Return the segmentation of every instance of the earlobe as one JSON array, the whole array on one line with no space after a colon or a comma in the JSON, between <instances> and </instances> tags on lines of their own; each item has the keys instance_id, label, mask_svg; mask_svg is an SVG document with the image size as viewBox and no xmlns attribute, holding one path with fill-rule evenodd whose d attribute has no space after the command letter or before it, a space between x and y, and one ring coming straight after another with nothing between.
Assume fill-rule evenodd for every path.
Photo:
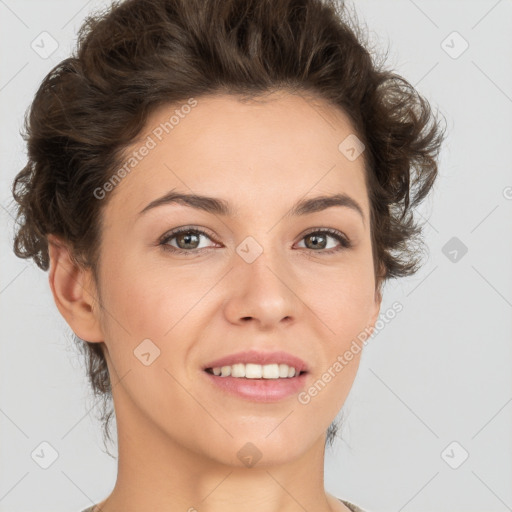
<instances>
[{"instance_id":1,"label":"earlobe","mask_svg":"<svg viewBox=\"0 0 512 512\"><path fill-rule=\"evenodd\" d=\"M84 340L91 342L99 342L104 341L99 319L99 308L95 307L97 303L97 294L90 270L81 268L71 259L67 245L54 235L48 235L48 247L50 259L49 283L56 305L60 312L75 334Z\"/></svg>"}]
</instances>

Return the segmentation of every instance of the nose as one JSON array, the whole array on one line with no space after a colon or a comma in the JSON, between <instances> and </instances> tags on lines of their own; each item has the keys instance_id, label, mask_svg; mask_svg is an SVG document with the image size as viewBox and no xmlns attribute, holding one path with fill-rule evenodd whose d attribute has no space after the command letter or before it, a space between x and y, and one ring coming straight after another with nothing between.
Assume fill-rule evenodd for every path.
<instances>
[{"instance_id":1,"label":"nose","mask_svg":"<svg viewBox=\"0 0 512 512\"><path fill-rule=\"evenodd\" d=\"M276 251L269 251L265 250L251 262L236 254L234 256L234 267L229 274L225 287L227 299L224 312L228 320L234 324L253 322L261 329L271 329L276 327L280 324L289 324L299 317L301 310L304 306L298 295L299 291L299 285L293 272L282 256Z\"/></svg>"}]
</instances>

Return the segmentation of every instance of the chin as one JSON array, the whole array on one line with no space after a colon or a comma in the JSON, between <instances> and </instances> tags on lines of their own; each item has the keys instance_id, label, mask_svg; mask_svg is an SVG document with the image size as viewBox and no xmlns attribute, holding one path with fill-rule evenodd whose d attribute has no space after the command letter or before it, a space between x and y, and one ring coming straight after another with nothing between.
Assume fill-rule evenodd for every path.
<instances>
[{"instance_id":1,"label":"chin","mask_svg":"<svg viewBox=\"0 0 512 512\"><path fill-rule=\"evenodd\" d=\"M240 468L266 468L291 462L301 456L315 441L312 436L310 440L304 437L304 430L299 428L294 433L289 430L278 433L279 425L276 430L277 422L272 429L242 431L237 436L231 428L230 431L233 436L223 442L211 440L217 448L222 448L220 453L216 448L215 453L210 452L210 456L224 464Z\"/></svg>"}]
</instances>

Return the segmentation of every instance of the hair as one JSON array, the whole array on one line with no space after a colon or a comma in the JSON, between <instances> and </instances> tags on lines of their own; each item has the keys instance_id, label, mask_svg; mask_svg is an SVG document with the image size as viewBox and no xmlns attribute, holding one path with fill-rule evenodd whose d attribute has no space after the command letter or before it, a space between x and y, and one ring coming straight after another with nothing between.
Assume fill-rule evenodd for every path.
<instances>
[{"instance_id":1,"label":"hair","mask_svg":"<svg viewBox=\"0 0 512 512\"><path fill-rule=\"evenodd\" d=\"M42 270L49 270L48 234L52 234L64 241L75 264L91 270L99 291L98 270L102 228L102 211L109 199L99 200L94 193L123 163L124 151L136 140L151 113L163 105L178 104L190 98L226 93L251 100L279 90L319 98L339 108L348 116L365 149L362 155L370 207L370 227L376 289L387 279L412 275L419 269L423 252L422 229L412 211L432 189L438 170L437 161L444 133L429 104L407 80L387 68L370 45L360 23L349 15L345 4L330 0L127 0L90 15L80 27L73 55L59 63L44 78L25 117L23 136L28 150L28 163L16 176L11 190L17 205L17 228L13 245L16 257L33 259ZM89 382L95 395L103 399L104 440L110 438L108 425L114 410L105 406L112 399L110 378L101 343L91 343L72 334L85 359ZM334 421L327 431L326 442L332 444L339 426Z\"/></svg>"}]
</instances>

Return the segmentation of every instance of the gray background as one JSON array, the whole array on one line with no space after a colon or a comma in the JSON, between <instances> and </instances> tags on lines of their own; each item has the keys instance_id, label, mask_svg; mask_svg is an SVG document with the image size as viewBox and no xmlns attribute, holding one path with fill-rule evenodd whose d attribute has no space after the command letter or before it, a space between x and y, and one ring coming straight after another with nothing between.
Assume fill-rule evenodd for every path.
<instances>
[{"instance_id":1,"label":"gray background","mask_svg":"<svg viewBox=\"0 0 512 512\"><path fill-rule=\"evenodd\" d=\"M420 90L448 119L448 137L441 157L440 176L434 192L419 212L426 219L425 236L430 252L421 271L415 276L387 284L381 313L398 300L404 309L371 339L366 346L356 381L343 410L345 423L340 441L326 453L325 481L327 490L374 512L401 511L512 511L512 388L511 384L512 238L512 121L512 1L355 0L360 19L366 21L376 45L390 48L388 63ZM1 145L0 220L2 227L0 242L1 381L0 428L1 435L0 512L40 511L75 512L106 497L115 483L117 461L104 454L94 400L89 396L81 360L71 345L70 331L53 302L46 274L30 261L16 258L11 248L14 223L10 189L14 175L25 165L25 150L19 131L26 110L42 78L71 51L77 29L86 15L105 1L30 1L0 0L0 112ZM59 455L49 469L42 469L32 456L46 440ZM51 51L51 40L40 33L47 31L59 46L51 56L40 55L30 46L33 41Z\"/></svg>"}]
</instances>

